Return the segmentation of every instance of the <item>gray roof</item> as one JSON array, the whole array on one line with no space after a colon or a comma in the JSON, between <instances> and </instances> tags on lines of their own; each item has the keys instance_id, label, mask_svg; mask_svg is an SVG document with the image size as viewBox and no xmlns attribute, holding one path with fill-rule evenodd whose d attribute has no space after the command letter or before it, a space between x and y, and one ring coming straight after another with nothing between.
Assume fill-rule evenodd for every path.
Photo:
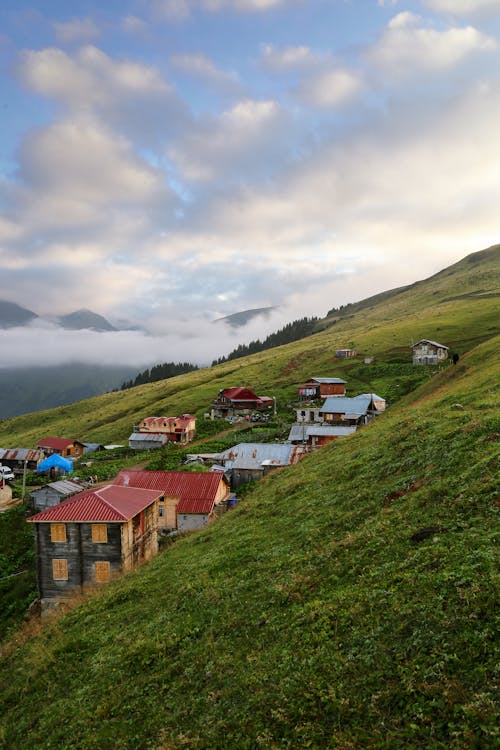
<instances>
[{"instance_id":1,"label":"gray roof","mask_svg":"<svg viewBox=\"0 0 500 750\"><path fill-rule=\"evenodd\" d=\"M39 461L45 456L42 450L27 448L8 448L6 449L0 449L0 459L22 461L26 460L31 461Z\"/></svg>"},{"instance_id":2,"label":"gray roof","mask_svg":"<svg viewBox=\"0 0 500 750\"><path fill-rule=\"evenodd\" d=\"M445 349L448 349L448 347L442 344L432 340L424 339L422 339L412 346L412 348L414 348L420 344L424 343L431 344L437 347Z\"/></svg>"},{"instance_id":3,"label":"gray roof","mask_svg":"<svg viewBox=\"0 0 500 750\"><path fill-rule=\"evenodd\" d=\"M286 466L294 463L298 460L300 453L297 452L297 447L290 444L278 444L270 443L266 444L252 443L241 443L219 454L219 460L225 464L225 469L260 469L264 466Z\"/></svg>"},{"instance_id":4,"label":"gray roof","mask_svg":"<svg viewBox=\"0 0 500 750\"><path fill-rule=\"evenodd\" d=\"M310 378L308 382L314 381L315 382L321 384L345 384L348 382L340 378L332 378L326 377L328 378L321 377L323 378L319 378L313 377L315 378Z\"/></svg>"},{"instance_id":5,"label":"gray roof","mask_svg":"<svg viewBox=\"0 0 500 750\"><path fill-rule=\"evenodd\" d=\"M62 480L46 484L31 491L29 495L34 495L43 490L49 487L57 493L63 495L67 495L78 492L82 490L84 486L81 484L74 481L67 479Z\"/></svg>"},{"instance_id":6,"label":"gray roof","mask_svg":"<svg viewBox=\"0 0 500 750\"><path fill-rule=\"evenodd\" d=\"M333 437L338 437L347 436L354 433L357 427L348 425L342 426L312 425L294 424L291 428L288 438L289 441L296 441L307 440L311 437L318 437L322 436Z\"/></svg>"},{"instance_id":7,"label":"gray roof","mask_svg":"<svg viewBox=\"0 0 500 750\"><path fill-rule=\"evenodd\" d=\"M372 399L370 394L364 394L352 398L346 397L328 397L320 410L320 413L336 413L345 414L353 417L356 416L362 416L366 413Z\"/></svg>"},{"instance_id":8,"label":"gray roof","mask_svg":"<svg viewBox=\"0 0 500 750\"><path fill-rule=\"evenodd\" d=\"M166 433L151 433L133 432L129 437L129 441L152 442L156 442L163 443L167 437Z\"/></svg>"}]
</instances>

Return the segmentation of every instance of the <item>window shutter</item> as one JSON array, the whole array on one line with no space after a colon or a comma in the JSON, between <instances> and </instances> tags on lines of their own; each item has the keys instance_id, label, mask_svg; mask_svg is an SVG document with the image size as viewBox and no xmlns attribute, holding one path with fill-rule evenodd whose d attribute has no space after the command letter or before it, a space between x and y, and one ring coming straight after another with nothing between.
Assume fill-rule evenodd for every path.
<instances>
[{"instance_id":1,"label":"window shutter","mask_svg":"<svg viewBox=\"0 0 500 750\"><path fill-rule=\"evenodd\" d=\"M67 541L66 534L66 524L62 523L53 523L50 525L51 541L54 542L61 542L65 543Z\"/></svg>"},{"instance_id":2,"label":"window shutter","mask_svg":"<svg viewBox=\"0 0 500 750\"><path fill-rule=\"evenodd\" d=\"M68 580L68 567L66 559L52 559L53 579L55 580Z\"/></svg>"},{"instance_id":3,"label":"window shutter","mask_svg":"<svg viewBox=\"0 0 500 750\"><path fill-rule=\"evenodd\" d=\"M108 582L110 579L110 565L109 561L95 561L95 582Z\"/></svg>"},{"instance_id":4,"label":"window shutter","mask_svg":"<svg viewBox=\"0 0 500 750\"><path fill-rule=\"evenodd\" d=\"M107 543L107 524L92 524L91 530L92 532L92 543Z\"/></svg>"}]
</instances>

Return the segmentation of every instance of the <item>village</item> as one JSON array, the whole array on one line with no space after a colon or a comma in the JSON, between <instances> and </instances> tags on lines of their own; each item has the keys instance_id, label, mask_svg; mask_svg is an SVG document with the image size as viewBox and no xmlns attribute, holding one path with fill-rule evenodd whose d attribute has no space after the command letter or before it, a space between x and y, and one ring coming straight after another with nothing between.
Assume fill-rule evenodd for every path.
<instances>
[{"instance_id":1,"label":"village","mask_svg":"<svg viewBox=\"0 0 500 750\"><path fill-rule=\"evenodd\" d=\"M372 392L346 396L347 381L341 378L317 376L297 386L293 420L286 440L270 442L239 442L221 451L185 453L185 466L180 470L149 470L141 466L122 469L109 481L100 483L92 473L92 457L121 446L82 442L76 439L50 436L42 438L34 448L0 448L0 500L8 502L13 495L9 483L15 476L22 477L22 501L25 497L27 472L46 477L49 481L29 489L29 506L33 514L27 520L34 528L39 596L43 611L93 586L98 586L154 557L164 538L199 530L214 522L238 503L238 491L249 482L261 480L271 472L296 464L301 458L340 438L348 437L383 413L386 408L386 399ZM175 416L146 416L133 425L127 448L142 455L163 447L186 448L196 439L197 417L188 413ZM220 388L203 418L207 420L223 420L229 425L267 424L275 415L277 405L272 397L257 394L248 385ZM424 338L413 346L413 365L439 364L449 356L447 347ZM343 349L335 353L340 358L356 357L356 351ZM73 475L75 468L88 471L84 479Z\"/></svg>"}]
</instances>

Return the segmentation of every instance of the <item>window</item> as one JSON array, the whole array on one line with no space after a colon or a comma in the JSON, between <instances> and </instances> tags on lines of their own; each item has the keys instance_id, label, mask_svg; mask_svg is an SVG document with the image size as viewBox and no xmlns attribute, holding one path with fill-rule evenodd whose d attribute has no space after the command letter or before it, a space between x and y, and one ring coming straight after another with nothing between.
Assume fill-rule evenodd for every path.
<instances>
[{"instance_id":1,"label":"window","mask_svg":"<svg viewBox=\"0 0 500 750\"><path fill-rule=\"evenodd\" d=\"M165 510L164 503L160 503L159 506L159 517L163 518L165 514Z\"/></svg>"},{"instance_id":2,"label":"window","mask_svg":"<svg viewBox=\"0 0 500 750\"><path fill-rule=\"evenodd\" d=\"M62 523L53 523L50 525L51 541L54 542L61 542L65 543L67 541L66 534L66 524Z\"/></svg>"},{"instance_id":3,"label":"window","mask_svg":"<svg viewBox=\"0 0 500 750\"><path fill-rule=\"evenodd\" d=\"M110 561L95 561L95 582L108 582L110 579Z\"/></svg>"},{"instance_id":4,"label":"window","mask_svg":"<svg viewBox=\"0 0 500 750\"><path fill-rule=\"evenodd\" d=\"M52 559L53 580L68 580L68 567L66 559Z\"/></svg>"},{"instance_id":5,"label":"window","mask_svg":"<svg viewBox=\"0 0 500 750\"><path fill-rule=\"evenodd\" d=\"M107 543L107 524L92 524L91 528L92 538L92 543Z\"/></svg>"}]
</instances>

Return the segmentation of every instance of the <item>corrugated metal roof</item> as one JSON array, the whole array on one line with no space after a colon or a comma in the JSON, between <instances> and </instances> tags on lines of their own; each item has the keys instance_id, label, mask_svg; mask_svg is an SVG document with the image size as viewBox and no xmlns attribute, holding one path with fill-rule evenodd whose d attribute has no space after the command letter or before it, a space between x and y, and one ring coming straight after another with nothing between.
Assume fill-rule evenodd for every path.
<instances>
[{"instance_id":1,"label":"corrugated metal roof","mask_svg":"<svg viewBox=\"0 0 500 750\"><path fill-rule=\"evenodd\" d=\"M20 461L39 461L43 460L44 456L43 452L41 450L22 448L13 448L9 449L0 449L0 459Z\"/></svg>"},{"instance_id":2,"label":"corrugated metal roof","mask_svg":"<svg viewBox=\"0 0 500 750\"><path fill-rule=\"evenodd\" d=\"M114 483L122 486L137 487L159 490L166 496L179 498L177 513L210 513L213 508L221 481L225 481L223 472L142 471L123 470L114 478Z\"/></svg>"},{"instance_id":3,"label":"corrugated metal roof","mask_svg":"<svg viewBox=\"0 0 500 750\"><path fill-rule=\"evenodd\" d=\"M27 519L32 522L121 522L129 520L154 502L162 493L157 491L138 488L113 485L109 485L92 491L84 491L50 508Z\"/></svg>"},{"instance_id":4,"label":"corrugated metal roof","mask_svg":"<svg viewBox=\"0 0 500 750\"><path fill-rule=\"evenodd\" d=\"M310 378L306 383L310 383L314 382L320 384L345 384L348 382L340 378L330 378L326 377L328 378Z\"/></svg>"},{"instance_id":5,"label":"corrugated metal roof","mask_svg":"<svg viewBox=\"0 0 500 750\"><path fill-rule=\"evenodd\" d=\"M440 348L447 349L448 349L448 347L442 344L432 340L424 339L422 339L412 346L413 349L423 343L430 344Z\"/></svg>"},{"instance_id":6,"label":"corrugated metal roof","mask_svg":"<svg viewBox=\"0 0 500 750\"><path fill-rule=\"evenodd\" d=\"M327 398L320 410L320 413L336 413L362 416L362 415L366 414L371 401L371 397L367 395L362 395L351 398L334 396Z\"/></svg>"},{"instance_id":7,"label":"corrugated metal roof","mask_svg":"<svg viewBox=\"0 0 500 750\"><path fill-rule=\"evenodd\" d=\"M225 464L226 468L231 469L241 469L258 470L264 465L272 465L277 467L290 465L296 463L302 454L297 451L297 447L289 444L259 443L241 443L225 451L219 455L219 460Z\"/></svg>"},{"instance_id":8,"label":"corrugated metal roof","mask_svg":"<svg viewBox=\"0 0 500 750\"><path fill-rule=\"evenodd\" d=\"M161 433L137 432L133 433L129 436L129 441L152 442L156 442L163 443L167 440L167 433Z\"/></svg>"},{"instance_id":9,"label":"corrugated metal roof","mask_svg":"<svg viewBox=\"0 0 500 750\"><path fill-rule=\"evenodd\" d=\"M83 485L72 480L66 479L65 479L49 483L34 489L30 493L30 495L35 495L49 487L56 492L62 495L66 495L78 492L83 489Z\"/></svg>"},{"instance_id":10,"label":"corrugated metal roof","mask_svg":"<svg viewBox=\"0 0 500 750\"><path fill-rule=\"evenodd\" d=\"M317 425L295 424L291 428L288 438L289 441L293 441L306 440L310 437L338 437L347 436L354 433L357 429L355 425L337 426Z\"/></svg>"}]
</instances>

